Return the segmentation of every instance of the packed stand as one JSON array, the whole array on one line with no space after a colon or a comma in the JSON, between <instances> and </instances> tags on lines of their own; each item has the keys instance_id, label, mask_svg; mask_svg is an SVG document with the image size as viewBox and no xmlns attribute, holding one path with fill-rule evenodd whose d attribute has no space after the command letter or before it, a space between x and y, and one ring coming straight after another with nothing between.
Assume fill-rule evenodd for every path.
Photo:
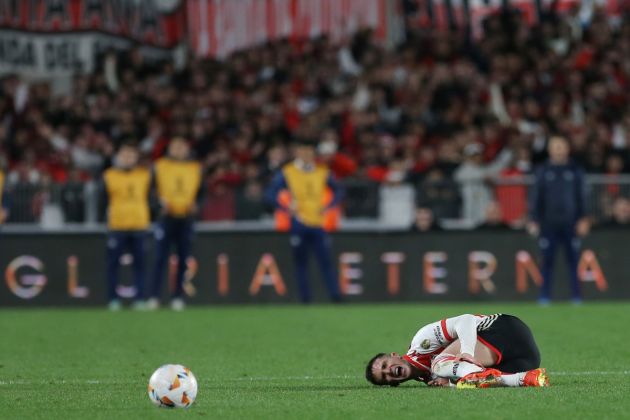
<instances>
[{"instance_id":1,"label":"packed stand","mask_svg":"<svg viewBox=\"0 0 630 420\"><path fill-rule=\"evenodd\" d=\"M546 157L545 146L550 133L560 133L570 138L574 157L589 173L604 174L612 180L629 170L630 122L630 16L613 20L598 12L587 26L581 25L577 11L561 16L549 13L539 25L529 28L517 13L506 11L484 21L485 36L477 41L460 32L441 33L430 29L410 30L404 42L391 52L376 44L367 29L336 45L326 38L293 42L283 40L236 53L223 62L191 58L186 68L178 71L172 62L148 63L137 50L102 55L95 74L75 77L70 93L54 96L48 83L26 85L16 76L4 77L0 99L0 140L10 186L33 189L33 200L23 206L31 222L38 219L55 183L65 183L59 195L67 220L82 221L82 182L99 177L120 142L136 138L147 163L160 156L172 135L191 139L196 154L206 169L207 200L200 217L205 220L257 219L267 211L262 198L271 175L290 157L292 140L301 135L320 138L319 155L348 187L347 202L362 203L359 185L414 185L419 218L435 220L463 218L481 225L498 218L501 224L518 225L526 218L527 190L521 179ZM612 223L628 218L628 191L612 182L596 200Z\"/></svg>"}]
</instances>

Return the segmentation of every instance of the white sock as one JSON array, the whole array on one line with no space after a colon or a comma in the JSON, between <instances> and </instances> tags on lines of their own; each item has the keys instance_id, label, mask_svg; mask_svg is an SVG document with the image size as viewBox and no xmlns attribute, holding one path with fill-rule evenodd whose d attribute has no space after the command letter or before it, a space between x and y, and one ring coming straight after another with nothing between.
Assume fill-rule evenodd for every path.
<instances>
[{"instance_id":1,"label":"white sock","mask_svg":"<svg viewBox=\"0 0 630 420\"><path fill-rule=\"evenodd\" d=\"M432 373L440 377L455 379L455 380L463 377L471 373L480 372L484 370L484 368L475 364L465 361L456 361L454 355L448 354L439 354L434 360L431 367Z\"/></svg>"},{"instance_id":2,"label":"white sock","mask_svg":"<svg viewBox=\"0 0 630 420\"><path fill-rule=\"evenodd\" d=\"M513 374L502 374L498 379L499 382L505 386L510 387L519 387L523 386L523 381L525 376L527 372L520 372Z\"/></svg>"}]
</instances>

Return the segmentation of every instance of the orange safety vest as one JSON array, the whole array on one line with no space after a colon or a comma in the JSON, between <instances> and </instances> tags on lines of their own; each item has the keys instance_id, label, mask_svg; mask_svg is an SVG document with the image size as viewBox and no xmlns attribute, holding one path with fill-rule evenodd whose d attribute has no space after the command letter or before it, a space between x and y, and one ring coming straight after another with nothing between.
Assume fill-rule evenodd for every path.
<instances>
[{"instance_id":1,"label":"orange safety vest","mask_svg":"<svg viewBox=\"0 0 630 420\"><path fill-rule=\"evenodd\" d=\"M336 206L325 211L324 216L323 224L322 226L325 231L330 232L338 230L341 214L341 210L339 206ZM291 225L291 214L282 208L278 208L274 213L275 225L276 230L280 232L289 232ZM289 207L292 200L290 192L288 189L282 189L278 195L277 199L280 205L285 208ZM333 201L333 191L327 186L323 199L323 205L326 206Z\"/></svg>"}]
</instances>

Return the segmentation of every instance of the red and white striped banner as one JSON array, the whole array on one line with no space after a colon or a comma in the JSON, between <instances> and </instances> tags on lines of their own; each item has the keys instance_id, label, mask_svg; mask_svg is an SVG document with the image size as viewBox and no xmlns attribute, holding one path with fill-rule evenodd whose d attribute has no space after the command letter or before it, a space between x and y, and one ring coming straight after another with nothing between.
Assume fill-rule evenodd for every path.
<instances>
[{"instance_id":1,"label":"red and white striped banner","mask_svg":"<svg viewBox=\"0 0 630 420\"><path fill-rule=\"evenodd\" d=\"M190 46L197 56L205 57L209 56L221 58L236 50L282 37L296 38L315 37L326 33L334 39L338 39L363 27L374 27L377 38L384 39L386 35L386 0L204 0L188 0L187 7Z\"/></svg>"}]
</instances>

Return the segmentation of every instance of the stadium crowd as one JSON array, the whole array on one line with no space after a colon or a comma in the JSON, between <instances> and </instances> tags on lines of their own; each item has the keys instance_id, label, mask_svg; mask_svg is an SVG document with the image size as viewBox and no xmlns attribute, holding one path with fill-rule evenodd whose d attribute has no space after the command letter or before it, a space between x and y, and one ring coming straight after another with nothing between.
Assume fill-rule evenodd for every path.
<instances>
[{"instance_id":1,"label":"stadium crowd","mask_svg":"<svg viewBox=\"0 0 630 420\"><path fill-rule=\"evenodd\" d=\"M136 50L104 53L93 74L77 76L68 94L53 95L49 83L25 83L17 75L3 78L0 90L0 148L9 186L35 185L42 189L57 181L79 194L82 181L98 178L121 142L136 138L146 163L162 155L171 136L188 137L206 172L207 199L201 217L207 220L256 218L265 211L262 194L272 174L289 158L292 140L300 136L320 139L318 152L338 178L390 185L412 183L417 187L418 220L464 217L480 224L493 220L512 225L526 217L526 187L491 182L494 178L519 179L545 158L546 141L551 133L560 133L570 139L574 158L589 172L615 177L630 170L630 16L611 18L597 11L588 23L580 20L577 10L564 15L547 14L540 23L530 28L517 13L505 11L484 21L484 37L475 40L461 31L441 32L425 28L409 29L405 41L391 52L375 42L367 29L338 44L324 38L297 41L281 40L233 54L224 61L191 59L182 71L171 62L149 62ZM630 207L621 187L609 184L605 214L613 220L630 220ZM39 194L32 206L46 197ZM77 205L77 222L83 217Z\"/></svg>"}]
</instances>

